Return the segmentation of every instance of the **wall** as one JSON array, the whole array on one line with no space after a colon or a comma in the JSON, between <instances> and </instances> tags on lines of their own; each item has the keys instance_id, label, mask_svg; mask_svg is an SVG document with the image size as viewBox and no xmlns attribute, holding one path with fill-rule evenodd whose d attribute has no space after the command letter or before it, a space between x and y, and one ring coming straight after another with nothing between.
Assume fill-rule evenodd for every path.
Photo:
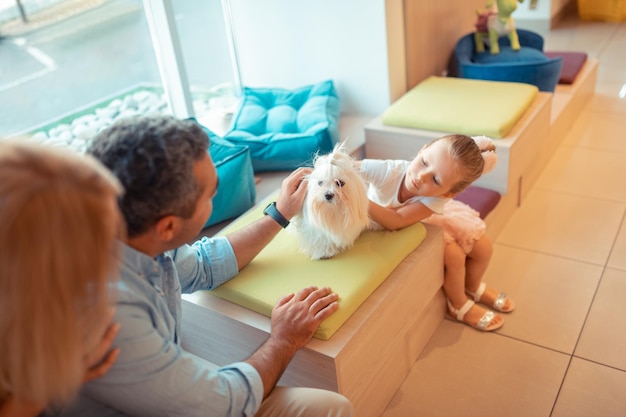
<instances>
[{"instance_id":1,"label":"wall","mask_svg":"<svg viewBox=\"0 0 626 417\"><path fill-rule=\"evenodd\" d=\"M551 16L551 11L555 3L561 2L567 0L538 0L536 9L530 9L530 0L524 0L524 2L518 5L517 9L513 15L515 19L522 20L542 20L549 21Z\"/></svg>"},{"instance_id":2,"label":"wall","mask_svg":"<svg viewBox=\"0 0 626 417\"><path fill-rule=\"evenodd\" d=\"M474 30L476 11L484 9L487 0L319 0L312 2L273 0L254 1L248 0L230 0L243 86L294 88L333 78L341 99L342 114L379 115L394 101L419 82L431 75L439 75L447 68L454 46L460 37ZM540 4L550 0L539 0Z\"/></svg>"},{"instance_id":3,"label":"wall","mask_svg":"<svg viewBox=\"0 0 626 417\"><path fill-rule=\"evenodd\" d=\"M387 42L384 0L327 0L303 1L265 0L261 1L243 0L230 0L243 86L295 88L333 78L341 99L342 113L376 116L389 106L389 75L387 61Z\"/></svg>"},{"instance_id":4,"label":"wall","mask_svg":"<svg viewBox=\"0 0 626 417\"><path fill-rule=\"evenodd\" d=\"M539 0L535 9L530 10L530 0L524 0L524 3L518 5L518 9L514 12L513 16L516 20L518 27L526 28L531 30L535 29L539 31L546 31L555 26L563 16L566 13L570 12L576 8L576 0Z\"/></svg>"},{"instance_id":5,"label":"wall","mask_svg":"<svg viewBox=\"0 0 626 417\"><path fill-rule=\"evenodd\" d=\"M477 10L484 8L486 0L319 0L312 2L273 0L254 1L230 0L243 86L294 88L332 78L340 94L343 113L375 116L381 113L395 100L416 84L430 75L439 74L446 68L456 41L464 34L473 31Z\"/></svg>"}]
</instances>

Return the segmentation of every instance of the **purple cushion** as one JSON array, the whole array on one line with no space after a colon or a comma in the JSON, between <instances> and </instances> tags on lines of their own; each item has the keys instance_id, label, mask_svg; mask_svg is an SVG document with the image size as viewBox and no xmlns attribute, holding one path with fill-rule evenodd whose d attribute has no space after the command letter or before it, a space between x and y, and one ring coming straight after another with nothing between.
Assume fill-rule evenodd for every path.
<instances>
[{"instance_id":1,"label":"purple cushion","mask_svg":"<svg viewBox=\"0 0 626 417\"><path fill-rule=\"evenodd\" d=\"M562 57L563 64L559 80L559 84L573 84L577 75L583 66L587 59L587 54L582 52L571 52L553 51L544 53L548 58Z\"/></svg>"},{"instance_id":2,"label":"purple cushion","mask_svg":"<svg viewBox=\"0 0 626 417\"><path fill-rule=\"evenodd\" d=\"M480 213L480 217L483 219L496 207L500 200L501 196L497 191L492 190L476 186L470 186L453 198L468 205Z\"/></svg>"}]
</instances>

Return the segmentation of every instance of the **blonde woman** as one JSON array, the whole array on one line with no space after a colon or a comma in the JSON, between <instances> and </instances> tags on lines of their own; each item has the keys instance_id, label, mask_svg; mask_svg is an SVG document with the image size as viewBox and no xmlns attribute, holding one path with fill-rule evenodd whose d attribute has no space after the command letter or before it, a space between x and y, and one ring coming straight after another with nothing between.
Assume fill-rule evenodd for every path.
<instances>
[{"instance_id":1,"label":"blonde woman","mask_svg":"<svg viewBox=\"0 0 626 417\"><path fill-rule=\"evenodd\" d=\"M5 141L0 142L0 416L36 416L49 407L62 406L74 397L82 383L105 374L117 357L118 351L109 349L119 327L111 322L113 315L110 280L118 275L118 257L117 242L121 229L121 217L116 206L121 187L115 178L94 159L22 141Z\"/></svg>"}]
</instances>

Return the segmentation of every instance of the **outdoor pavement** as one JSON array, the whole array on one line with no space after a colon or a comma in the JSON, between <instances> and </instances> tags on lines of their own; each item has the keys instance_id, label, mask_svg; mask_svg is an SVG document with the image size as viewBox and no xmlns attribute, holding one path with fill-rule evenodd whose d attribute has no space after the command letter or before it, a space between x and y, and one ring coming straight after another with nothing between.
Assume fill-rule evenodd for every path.
<instances>
[{"instance_id":1,"label":"outdoor pavement","mask_svg":"<svg viewBox=\"0 0 626 417\"><path fill-rule=\"evenodd\" d=\"M100 6L108 0L19 0L0 0L0 36L7 37L22 36L36 30L44 27L48 25L57 23L63 20L99 6ZM22 16L19 6L21 4L25 16Z\"/></svg>"}]
</instances>

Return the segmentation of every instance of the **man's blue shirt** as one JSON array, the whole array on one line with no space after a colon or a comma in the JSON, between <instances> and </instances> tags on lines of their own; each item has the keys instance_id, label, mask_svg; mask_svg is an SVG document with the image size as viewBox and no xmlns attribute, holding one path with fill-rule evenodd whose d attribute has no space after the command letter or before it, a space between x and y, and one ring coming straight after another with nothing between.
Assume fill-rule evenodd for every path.
<instances>
[{"instance_id":1,"label":"man's blue shirt","mask_svg":"<svg viewBox=\"0 0 626 417\"><path fill-rule=\"evenodd\" d=\"M62 415L69 416L94 416L98 417L127 415L174 416L251 416L258 410L263 398L263 386L260 376L251 365L241 362L220 368L181 349L181 294L215 288L238 274L236 257L230 244L225 237L210 239L204 238L191 245L187 245L153 258L124 245L120 280L117 285L118 289L115 321L121 324L114 346L120 348L120 354L112 369L104 376L85 385L77 402Z\"/></svg>"}]
</instances>

